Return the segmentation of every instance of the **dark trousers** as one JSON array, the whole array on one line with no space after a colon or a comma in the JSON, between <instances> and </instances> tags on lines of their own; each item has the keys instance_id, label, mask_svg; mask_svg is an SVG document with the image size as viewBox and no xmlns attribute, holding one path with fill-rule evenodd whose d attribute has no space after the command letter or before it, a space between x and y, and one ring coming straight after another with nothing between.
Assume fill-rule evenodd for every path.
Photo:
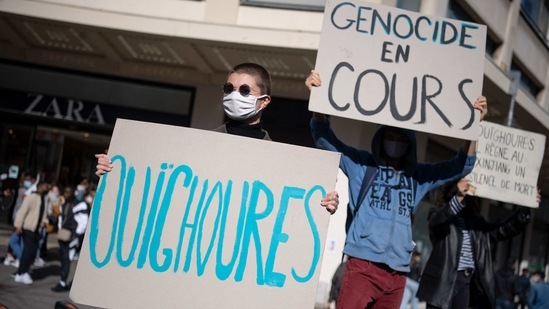
<instances>
[{"instance_id":1,"label":"dark trousers","mask_svg":"<svg viewBox=\"0 0 549 309\"><path fill-rule=\"evenodd\" d=\"M470 289L470 285L473 274L468 272L462 271L458 271L453 291L450 309L465 309L469 308ZM433 309L438 308L431 305L427 303L426 309Z\"/></svg>"},{"instance_id":2,"label":"dark trousers","mask_svg":"<svg viewBox=\"0 0 549 309\"><path fill-rule=\"evenodd\" d=\"M61 267L60 280L66 283L70 271L70 267L71 261L69 255L70 248L69 243L69 242L62 241L58 241L59 245L59 255Z\"/></svg>"},{"instance_id":3,"label":"dark trousers","mask_svg":"<svg viewBox=\"0 0 549 309\"><path fill-rule=\"evenodd\" d=\"M20 262L19 267L17 271L17 274L27 273L35 259L36 255L39 238L40 236L38 232L23 229L23 233L22 234L24 246L22 254L20 258Z\"/></svg>"}]
</instances>

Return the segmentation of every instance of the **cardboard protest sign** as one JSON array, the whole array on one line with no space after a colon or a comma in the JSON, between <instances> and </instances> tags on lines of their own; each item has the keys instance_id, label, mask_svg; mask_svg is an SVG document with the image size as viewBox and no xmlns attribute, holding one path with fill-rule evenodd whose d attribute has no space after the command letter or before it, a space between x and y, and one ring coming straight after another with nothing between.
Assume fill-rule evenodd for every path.
<instances>
[{"instance_id":1,"label":"cardboard protest sign","mask_svg":"<svg viewBox=\"0 0 549 309\"><path fill-rule=\"evenodd\" d=\"M537 208L538 204L536 200L538 176L544 153L546 136L540 134L521 130L488 122L480 122L481 130L477 147L477 159L474 169L467 177L476 189L473 194L478 196L509 203Z\"/></svg>"},{"instance_id":2,"label":"cardboard protest sign","mask_svg":"<svg viewBox=\"0 0 549 309\"><path fill-rule=\"evenodd\" d=\"M486 33L486 26L468 22L436 17L362 1L327 0L315 69L321 74L322 86L312 88L309 109L316 112L365 121L384 124L464 139L477 139L479 115L473 108L474 101L482 94Z\"/></svg>"},{"instance_id":3,"label":"cardboard protest sign","mask_svg":"<svg viewBox=\"0 0 549 309\"><path fill-rule=\"evenodd\" d=\"M92 208L85 239L70 295L74 302L109 308L313 308L329 215L319 203L323 196L334 188L338 171L339 153L325 151L207 131L118 119L112 138L109 153L115 168L101 178Z\"/></svg>"}]
</instances>

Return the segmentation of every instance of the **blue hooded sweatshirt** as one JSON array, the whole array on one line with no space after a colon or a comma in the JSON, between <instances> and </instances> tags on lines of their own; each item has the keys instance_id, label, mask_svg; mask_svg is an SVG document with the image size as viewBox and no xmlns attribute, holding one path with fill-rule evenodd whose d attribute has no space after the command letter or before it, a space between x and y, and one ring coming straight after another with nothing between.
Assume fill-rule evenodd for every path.
<instances>
[{"instance_id":1,"label":"blue hooded sweatshirt","mask_svg":"<svg viewBox=\"0 0 549 309\"><path fill-rule=\"evenodd\" d=\"M473 169L476 158L475 154L469 156L460 149L453 159L436 163L418 163L416 152L417 145L414 131L401 129L410 141L410 146L404 156L404 170L396 170L385 163L381 156L385 126L380 124L372 139L371 152L356 149L341 142L330 128L329 121L319 123L313 119L311 123L312 134L318 148L342 153L339 167L349 179L349 205L355 216L349 228L343 252L352 257L388 265L393 270L409 273L409 264L415 244L412 239L411 216L426 193L445 184L462 178ZM361 205L357 205L359 192L368 166L377 166L377 171Z\"/></svg>"}]
</instances>

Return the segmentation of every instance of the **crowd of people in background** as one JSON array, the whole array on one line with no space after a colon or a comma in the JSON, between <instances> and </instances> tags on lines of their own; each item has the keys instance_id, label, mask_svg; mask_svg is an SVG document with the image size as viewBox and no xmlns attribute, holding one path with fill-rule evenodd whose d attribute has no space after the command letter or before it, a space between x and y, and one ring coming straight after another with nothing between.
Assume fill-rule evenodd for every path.
<instances>
[{"instance_id":1,"label":"crowd of people in background","mask_svg":"<svg viewBox=\"0 0 549 309\"><path fill-rule=\"evenodd\" d=\"M95 192L87 178L82 178L80 182L74 186L69 185L63 186L54 182L41 179L40 175L35 176L30 172L25 172L22 177L18 188L9 187L9 185L3 184L1 201L2 211L6 214L7 224L13 226L13 231L9 237L9 241L3 262L4 266L11 266L17 269L13 274L14 282L28 285L33 283L32 268L47 266L48 252L48 237L57 237L59 246L60 278L59 282L56 286L52 287L52 291L57 292L69 291L71 284L67 282L71 261L77 260L80 252ZM66 238L61 238L60 230L68 231Z\"/></svg>"}]
</instances>

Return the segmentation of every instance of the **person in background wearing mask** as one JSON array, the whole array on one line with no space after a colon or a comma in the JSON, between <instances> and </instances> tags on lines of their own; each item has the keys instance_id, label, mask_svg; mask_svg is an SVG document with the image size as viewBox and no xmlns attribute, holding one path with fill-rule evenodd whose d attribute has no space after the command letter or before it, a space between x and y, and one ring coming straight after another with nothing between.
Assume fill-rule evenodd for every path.
<instances>
[{"instance_id":1,"label":"person in background wearing mask","mask_svg":"<svg viewBox=\"0 0 549 309\"><path fill-rule=\"evenodd\" d=\"M75 195L78 201L83 201L85 196L88 191L89 187L89 182L88 178L84 177L83 177L80 182L77 186L75 191Z\"/></svg>"},{"instance_id":2,"label":"person in background wearing mask","mask_svg":"<svg viewBox=\"0 0 549 309\"><path fill-rule=\"evenodd\" d=\"M47 241L49 234L55 231L55 226L58 214L58 210L60 201L59 194L59 188L56 184L52 184L45 199L46 203L48 223L47 228L42 230L39 241L39 245L37 250L37 254L33 265L39 267L46 265L44 259L47 253Z\"/></svg>"},{"instance_id":3,"label":"person in background wearing mask","mask_svg":"<svg viewBox=\"0 0 549 309\"><path fill-rule=\"evenodd\" d=\"M544 280L546 274L542 271L538 270L533 273L531 280L532 280L531 287L528 297L528 309L545 309L549 308L549 286Z\"/></svg>"},{"instance_id":4,"label":"person in background wearing mask","mask_svg":"<svg viewBox=\"0 0 549 309\"><path fill-rule=\"evenodd\" d=\"M45 197L48 191L49 185L46 181L40 181L37 185L37 190L24 199L20 209L17 213L14 222L15 231L18 235L22 235L24 243L23 251L20 260L19 266L15 276L15 282L32 285L33 281L28 272L35 258L40 234L41 230L45 228L47 224L47 213Z\"/></svg>"},{"instance_id":5,"label":"person in background wearing mask","mask_svg":"<svg viewBox=\"0 0 549 309\"><path fill-rule=\"evenodd\" d=\"M261 65L254 63L243 63L235 66L229 73L226 82L222 87L223 95L222 104L228 121L212 131L265 140L271 140L267 131L262 129L261 114L271 102L272 82L269 72ZM97 158L96 175L100 176L107 172L111 171L113 167L109 157L105 154L96 154L95 157ZM337 192L334 191L327 194L321 202L321 206L325 207L329 213L333 213L337 208L339 201Z\"/></svg>"},{"instance_id":6,"label":"person in background wearing mask","mask_svg":"<svg viewBox=\"0 0 549 309\"><path fill-rule=\"evenodd\" d=\"M344 253L349 256L337 303L339 309L390 308L400 308L406 281L406 273L410 271L410 259L415 245L412 239L411 218L425 194L434 189L465 176L472 170L476 157L476 142L467 140L452 160L435 163L417 163L416 137L414 131L380 124L372 138L370 151L357 149L347 145L338 139L330 127L329 117L319 113L313 113L311 124L312 132L317 148L341 153L340 168L349 180L349 204L352 220L350 224L344 249ZM309 89L322 86L319 73L313 70L304 83ZM480 111L480 121L487 114L487 100L481 95L474 104L474 109ZM361 187L365 188L365 196L360 198ZM375 171L370 179L365 179L371 170Z\"/></svg>"},{"instance_id":7,"label":"person in background wearing mask","mask_svg":"<svg viewBox=\"0 0 549 309\"><path fill-rule=\"evenodd\" d=\"M14 221L17 210L18 211L22 204L23 200L26 196L27 195L31 193L30 191L32 186L35 185L36 178L29 173L25 173L22 180L21 184L18 190L16 202L14 208L13 207L12 218Z\"/></svg>"}]
</instances>

